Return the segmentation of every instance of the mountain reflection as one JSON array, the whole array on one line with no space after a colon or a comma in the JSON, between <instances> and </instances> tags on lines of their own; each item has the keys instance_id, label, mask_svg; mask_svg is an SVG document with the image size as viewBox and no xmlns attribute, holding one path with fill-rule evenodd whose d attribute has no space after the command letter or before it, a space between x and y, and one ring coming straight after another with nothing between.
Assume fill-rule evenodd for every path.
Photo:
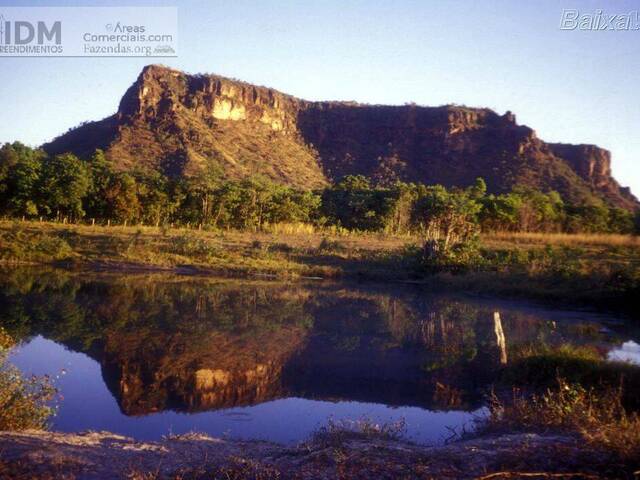
<instances>
[{"instance_id":1,"label":"mountain reflection","mask_svg":"<svg viewBox=\"0 0 640 480\"><path fill-rule=\"evenodd\" d=\"M508 362L508 348L533 340L540 341L558 334L556 326L531 314L466 299L430 294L416 288L327 283L294 283L147 275L74 274L55 271L16 270L5 273L0 284L0 324L18 339L26 340L38 334L94 358L101 365L104 380L126 415L140 415L169 409L188 412L254 404L281 397L300 397L323 400L353 400L398 405L422 406L432 409L477 409L499 365Z\"/></svg>"}]
</instances>

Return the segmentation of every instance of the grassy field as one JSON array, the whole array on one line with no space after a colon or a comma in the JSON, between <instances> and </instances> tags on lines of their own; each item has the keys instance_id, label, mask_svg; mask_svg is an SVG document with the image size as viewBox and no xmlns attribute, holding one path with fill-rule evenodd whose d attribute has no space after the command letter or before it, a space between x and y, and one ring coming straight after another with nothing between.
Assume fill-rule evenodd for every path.
<instances>
[{"instance_id":1,"label":"grassy field","mask_svg":"<svg viewBox=\"0 0 640 480\"><path fill-rule=\"evenodd\" d=\"M631 311L638 306L640 289L640 242L637 237L614 235L583 235L522 233L497 233L482 235L478 249L472 255L436 267L425 265L419 237L355 233L332 230L319 230L303 225L272 226L268 232L212 231L184 228L67 225L46 222L0 221L0 262L7 264L31 263L56 264L68 267L123 270L146 269L168 269L238 275L270 275L282 277L358 278L362 279L426 283L434 287L465 289L474 292L526 297L564 303L581 304Z\"/></svg>"}]
</instances>

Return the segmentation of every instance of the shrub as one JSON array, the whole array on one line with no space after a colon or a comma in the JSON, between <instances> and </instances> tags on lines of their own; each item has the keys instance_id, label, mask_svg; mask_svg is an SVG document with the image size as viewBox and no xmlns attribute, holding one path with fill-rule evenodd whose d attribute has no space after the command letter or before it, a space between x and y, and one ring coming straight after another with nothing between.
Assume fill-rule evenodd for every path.
<instances>
[{"instance_id":1,"label":"shrub","mask_svg":"<svg viewBox=\"0 0 640 480\"><path fill-rule=\"evenodd\" d=\"M335 240L331 240L325 237L321 241L316 250L320 253L337 253L344 252L347 248L339 241Z\"/></svg>"},{"instance_id":2,"label":"shrub","mask_svg":"<svg viewBox=\"0 0 640 480\"><path fill-rule=\"evenodd\" d=\"M311 442L322 445L337 447L341 446L343 442L353 439L366 438L376 438L390 440L399 440L406 436L406 421L402 419L396 422L386 423L377 423L366 417L355 420L337 420L330 419L327 425L314 432L311 438Z\"/></svg>"},{"instance_id":3,"label":"shrub","mask_svg":"<svg viewBox=\"0 0 640 480\"><path fill-rule=\"evenodd\" d=\"M4 330L0 329L0 430L17 431L29 429L42 429L46 427L48 418L54 413L54 408L48 405L55 395L56 389L51 385L49 377L33 377L26 378L22 376L18 369L8 363L7 359L8 351L14 343Z\"/></svg>"}]
</instances>

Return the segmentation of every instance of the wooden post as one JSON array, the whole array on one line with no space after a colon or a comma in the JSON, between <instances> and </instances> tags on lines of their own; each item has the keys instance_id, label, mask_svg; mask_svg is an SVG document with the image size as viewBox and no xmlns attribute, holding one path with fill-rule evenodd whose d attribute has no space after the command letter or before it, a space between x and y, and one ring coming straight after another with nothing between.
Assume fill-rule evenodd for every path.
<instances>
[{"instance_id":1,"label":"wooden post","mask_svg":"<svg viewBox=\"0 0 640 480\"><path fill-rule=\"evenodd\" d=\"M110 227L111 223L111 221L109 218L107 222L107 227Z\"/></svg>"},{"instance_id":2,"label":"wooden post","mask_svg":"<svg viewBox=\"0 0 640 480\"><path fill-rule=\"evenodd\" d=\"M127 220L124 220L124 222L123 226L126 227L127 227Z\"/></svg>"},{"instance_id":3,"label":"wooden post","mask_svg":"<svg viewBox=\"0 0 640 480\"><path fill-rule=\"evenodd\" d=\"M507 364L507 360L506 339L502 327L500 313L496 310L493 315L494 319L494 332L496 336L496 342L500 355L500 364Z\"/></svg>"},{"instance_id":4,"label":"wooden post","mask_svg":"<svg viewBox=\"0 0 640 480\"><path fill-rule=\"evenodd\" d=\"M95 226L95 218L92 218L92 222L91 225L94 226Z\"/></svg>"}]
</instances>

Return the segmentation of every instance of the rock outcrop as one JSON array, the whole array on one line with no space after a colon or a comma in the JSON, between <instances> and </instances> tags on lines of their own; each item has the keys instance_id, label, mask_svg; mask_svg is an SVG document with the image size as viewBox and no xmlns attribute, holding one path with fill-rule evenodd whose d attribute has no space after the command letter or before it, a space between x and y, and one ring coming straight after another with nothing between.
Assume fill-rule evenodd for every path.
<instances>
[{"instance_id":1,"label":"rock outcrop","mask_svg":"<svg viewBox=\"0 0 640 480\"><path fill-rule=\"evenodd\" d=\"M638 208L638 202L628 189L622 188L611 175L610 152L593 145L548 144L539 139L531 128L516 123L515 115L510 112L500 115L491 110L458 106L425 107L413 105L397 106L363 105L351 102L308 102L277 91L214 75L190 75L163 66L151 65L144 68L139 77L123 96L116 114L101 121L87 123L43 146L50 154L71 151L87 159L97 147L104 149L120 169L143 168L158 169L169 175L197 176L206 173L228 178L240 178L259 173L275 180L302 188L320 187L347 174L364 174L383 182L398 180L465 186L482 176L492 192L507 191L517 183L545 190L558 190L569 202L593 204L603 201L610 205L630 209Z\"/></svg>"}]
</instances>

